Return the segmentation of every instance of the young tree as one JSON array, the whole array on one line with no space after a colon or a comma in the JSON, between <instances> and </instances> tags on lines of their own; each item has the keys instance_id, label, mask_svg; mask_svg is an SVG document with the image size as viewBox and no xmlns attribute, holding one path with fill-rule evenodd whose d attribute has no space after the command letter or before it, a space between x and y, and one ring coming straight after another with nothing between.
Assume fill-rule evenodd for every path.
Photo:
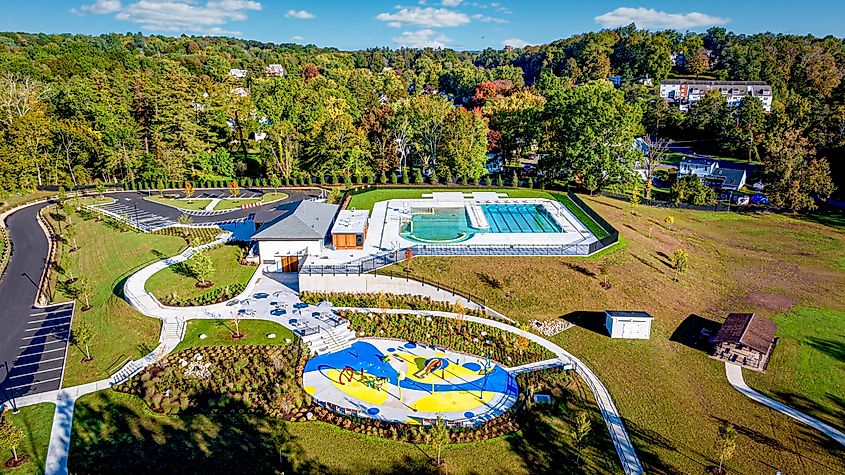
<instances>
[{"instance_id":1,"label":"young tree","mask_svg":"<svg viewBox=\"0 0 845 475\"><path fill-rule=\"evenodd\" d=\"M441 416L438 416L436 422L432 427L432 443L436 450L436 461L438 469L442 469L444 462L442 459L442 450L450 444L451 442L450 432L448 426L445 421Z\"/></svg>"},{"instance_id":2,"label":"young tree","mask_svg":"<svg viewBox=\"0 0 845 475\"><path fill-rule=\"evenodd\" d=\"M239 195L240 191L240 187L237 181L237 180L234 179L229 183L228 188L230 194L233 198L237 198Z\"/></svg>"},{"instance_id":3,"label":"young tree","mask_svg":"<svg viewBox=\"0 0 845 475\"><path fill-rule=\"evenodd\" d=\"M237 339L242 338L243 336L239 329L239 325L243 315L239 311L235 311L232 315L232 320L235 326L235 333L233 333L232 338Z\"/></svg>"},{"instance_id":4,"label":"young tree","mask_svg":"<svg viewBox=\"0 0 845 475\"><path fill-rule=\"evenodd\" d=\"M273 189L274 193L278 193L278 188L281 187L282 183L280 178L276 175L272 175L269 180L269 184Z\"/></svg>"},{"instance_id":5,"label":"young tree","mask_svg":"<svg viewBox=\"0 0 845 475\"><path fill-rule=\"evenodd\" d=\"M24 432L7 417L0 417L0 447L1 447L12 452L15 463L18 462L17 448L24 437Z\"/></svg>"},{"instance_id":6,"label":"young tree","mask_svg":"<svg viewBox=\"0 0 845 475\"><path fill-rule=\"evenodd\" d=\"M570 435L572 437L577 453L576 465L580 467L582 450L586 445L587 440L591 430L591 420L588 412L584 411L578 411L575 415L575 427L571 430Z\"/></svg>"},{"instance_id":7,"label":"young tree","mask_svg":"<svg viewBox=\"0 0 845 475\"><path fill-rule=\"evenodd\" d=\"M190 226L193 222L192 217L184 213L183 213L177 218L177 222L180 226L179 231L181 235L186 242L186 244L190 246L191 243L192 229Z\"/></svg>"},{"instance_id":8,"label":"young tree","mask_svg":"<svg viewBox=\"0 0 845 475\"><path fill-rule=\"evenodd\" d=\"M407 272L412 272L412 266L413 262L414 254L411 248L406 248L405 251L405 266L404 271Z\"/></svg>"},{"instance_id":9,"label":"young tree","mask_svg":"<svg viewBox=\"0 0 845 475\"><path fill-rule=\"evenodd\" d=\"M206 252L202 251L194 254L192 258L187 261L187 266L192 276L197 280L200 287L208 287L211 283L209 280L215 271L215 268L212 260Z\"/></svg>"},{"instance_id":10,"label":"young tree","mask_svg":"<svg viewBox=\"0 0 845 475\"><path fill-rule=\"evenodd\" d=\"M75 345L84 351L85 355L84 361L90 361L93 359L90 352L90 345L95 335L95 331L92 325L85 321L80 321L76 324L76 328L71 331L71 343Z\"/></svg>"},{"instance_id":11,"label":"young tree","mask_svg":"<svg viewBox=\"0 0 845 475\"><path fill-rule=\"evenodd\" d=\"M672 265L675 270L675 281L678 281L678 275L684 273L688 270L689 258L689 254L687 250L683 249L679 249L674 252L672 261Z\"/></svg>"},{"instance_id":12,"label":"young tree","mask_svg":"<svg viewBox=\"0 0 845 475\"><path fill-rule=\"evenodd\" d=\"M194 192L194 188L191 182L190 181L186 181L184 185L183 191L185 198L187 198L189 203L191 203L192 202L191 197L192 196Z\"/></svg>"},{"instance_id":13,"label":"young tree","mask_svg":"<svg viewBox=\"0 0 845 475\"><path fill-rule=\"evenodd\" d=\"M91 309L90 301L94 291L94 287L87 278L81 277L72 286L72 293L79 298L81 298L85 305L82 309L83 312Z\"/></svg>"},{"instance_id":14,"label":"young tree","mask_svg":"<svg viewBox=\"0 0 845 475\"><path fill-rule=\"evenodd\" d=\"M726 472L723 468L723 462L729 460L734 455L737 445L736 441L737 437L737 432L733 425L725 421L719 428L719 437L716 444L716 448L719 459L718 474L722 474Z\"/></svg>"}]
</instances>

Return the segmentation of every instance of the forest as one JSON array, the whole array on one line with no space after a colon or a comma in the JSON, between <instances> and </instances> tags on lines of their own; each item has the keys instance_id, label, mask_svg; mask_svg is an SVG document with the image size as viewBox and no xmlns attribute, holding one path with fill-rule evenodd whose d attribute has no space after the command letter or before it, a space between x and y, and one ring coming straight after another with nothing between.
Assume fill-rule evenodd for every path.
<instances>
[{"instance_id":1,"label":"forest","mask_svg":"<svg viewBox=\"0 0 845 475\"><path fill-rule=\"evenodd\" d=\"M642 165L643 153L632 146L636 137L674 140L696 150L761 162L768 191L776 204L798 210L815 208L815 199L831 196L842 182L845 141L845 44L841 39L775 34L737 35L715 27L705 33L641 30L632 26L583 34L544 45L468 52L445 49L376 49L349 51L292 44L271 44L225 37L176 37L112 34L98 36L0 33L0 193L23 193L47 185L78 186L97 183L207 182L242 177L277 181L320 181L417 175L428 181L474 182L487 176L488 153L497 154L510 166L529 156L540 157L530 182L575 184L589 190L634 186L640 180L633 170ZM774 87L773 111L766 114L757 98L748 98L732 109L717 93L695 104L685 115L659 98L655 87L662 79L679 77L765 81ZM266 75L269 64L281 64L286 74ZM673 65L672 57L681 52L687 60L683 67ZM620 75L622 84L615 88L607 78ZM245 69L245 77L233 77L230 69Z\"/></svg>"}]
</instances>

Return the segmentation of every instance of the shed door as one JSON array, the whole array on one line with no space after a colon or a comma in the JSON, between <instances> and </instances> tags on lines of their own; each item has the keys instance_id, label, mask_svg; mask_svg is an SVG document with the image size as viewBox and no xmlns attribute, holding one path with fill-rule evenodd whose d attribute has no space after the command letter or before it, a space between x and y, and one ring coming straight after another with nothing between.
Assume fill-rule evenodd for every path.
<instances>
[{"instance_id":1,"label":"shed door","mask_svg":"<svg viewBox=\"0 0 845 475\"><path fill-rule=\"evenodd\" d=\"M636 338L639 336L638 325L632 322L626 322L622 324L622 338Z\"/></svg>"}]
</instances>

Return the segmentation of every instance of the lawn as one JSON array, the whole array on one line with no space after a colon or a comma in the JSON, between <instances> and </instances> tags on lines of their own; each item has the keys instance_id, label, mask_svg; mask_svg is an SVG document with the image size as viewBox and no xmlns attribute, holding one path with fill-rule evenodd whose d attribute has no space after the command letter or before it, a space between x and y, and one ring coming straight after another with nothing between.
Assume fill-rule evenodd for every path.
<instances>
[{"instance_id":1,"label":"lawn","mask_svg":"<svg viewBox=\"0 0 845 475\"><path fill-rule=\"evenodd\" d=\"M0 197L0 213L19 205L35 201L52 197L56 195L56 192L50 191L39 191L37 192L21 195L11 194Z\"/></svg>"},{"instance_id":2,"label":"lawn","mask_svg":"<svg viewBox=\"0 0 845 475\"><path fill-rule=\"evenodd\" d=\"M56 406L47 402L22 408L18 414L7 413L3 416L8 418L24 432L24 436L17 450L19 455L27 455L31 458L27 463L13 470L4 470L3 463L12 456L11 451L3 451L0 455L0 473L8 473L18 475L39 475L44 473L44 463L48 448L53 418Z\"/></svg>"},{"instance_id":3,"label":"lawn","mask_svg":"<svg viewBox=\"0 0 845 475\"><path fill-rule=\"evenodd\" d=\"M375 189L352 196L348 208L372 210L375 203L392 199L416 199L421 198L422 194L434 192L470 192L475 191L507 193L510 197L517 198L543 198L554 199L545 191L523 188L490 188L468 187L447 187L394 188L385 188Z\"/></svg>"},{"instance_id":4,"label":"lawn","mask_svg":"<svg viewBox=\"0 0 845 475\"><path fill-rule=\"evenodd\" d=\"M215 271L210 279L214 286L207 288L196 288L197 280L188 273L186 264L182 263L167 267L153 275L146 283L146 290L161 298L166 297L176 299L187 299L200 296L211 291L236 284L246 284L255 272L257 267L242 265L237 262L242 249L239 245L221 245L206 251L213 262Z\"/></svg>"},{"instance_id":5,"label":"lawn","mask_svg":"<svg viewBox=\"0 0 845 475\"><path fill-rule=\"evenodd\" d=\"M72 272L75 277L83 277L89 281L94 290L91 300L92 309L86 312L76 311L74 317L74 326L84 320L96 330L91 346L93 361L82 365L83 352L74 345L69 346L63 384L67 387L106 378L128 360L139 358L155 348L160 330L160 321L142 316L120 297L124 279L142 267L163 257L177 254L184 245L184 240L174 236L121 232L107 226L105 221L84 220L76 213L72 217L76 231L77 251L69 253L69 245L60 243L58 251L61 272L51 274L51 289L56 289L55 281L64 282ZM62 284L53 292L52 301L59 302L69 300L61 293ZM47 209L48 218L57 230L59 225L51 208Z\"/></svg>"},{"instance_id":6,"label":"lawn","mask_svg":"<svg viewBox=\"0 0 845 475\"><path fill-rule=\"evenodd\" d=\"M323 422L288 423L254 414L223 413L170 416L155 414L137 397L106 390L77 399L69 464L71 473L90 473L107 466L120 466L123 473L147 473L152 466L162 473L239 473L246 465L255 473L313 473L356 474L433 473L428 462L436 454L432 446L410 444L357 434ZM575 457L569 434L575 409L582 408L589 411L592 417L592 432L583 454L586 463L583 472L593 474L619 473L619 467L606 430L584 384L578 379L573 379L575 402L562 409L531 420L525 432L475 443L450 446L443 451L451 474L492 474L565 473Z\"/></svg>"},{"instance_id":7,"label":"lawn","mask_svg":"<svg viewBox=\"0 0 845 475\"><path fill-rule=\"evenodd\" d=\"M829 310L808 312L797 308L788 319L806 334L791 337L789 328L780 329L781 343L766 375L749 375L750 385L773 395L802 379L809 364L820 374L817 381L804 381L790 392L808 399L803 407L808 413L843 426L842 383L826 380L841 375L842 357L823 358L806 350L793 338L821 337L839 344L826 345L828 356L841 355L842 323L831 318L845 311L845 269L840 264L845 248L845 233L835 228L782 215L699 212L640 207L633 214L630 204L605 197L581 197L619 230L624 244L593 258L488 257L415 258L414 274L482 297L488 305L517 320L564 318L577 324L553 340L585 361L607 385L627 423L648 473L701 473L715 461L713 447L721 421L733 421L740 433L738 454L728 464L729 470L741 473L833 473L845 471L845 452L802 424L747 399L727 384L723 364L711 359L692 340L702 326L717 326L730 311L750 311L779 320L795 305ZM651 341L611 341L603 328L603 309L646 310L654 316ZM675 283L669 256L682 247L690 252L690 269ZM611 286L607 291L601 287L605 273ZM670 214L676 222L669 227L663 222ZM789 350L792 345L803 349L791 357ZM814 363L799 364L802 354ZM386 270L401 273L401 266ZM820 318L827 322L816 330Z\"/></svg>"},{"instance_id":8,"label":"lawn","mask_svg":"<svg viewBox=\"0 0 845 475\"><path fill-rule=\"evenodd\" d=\"M276 193L271 192L263 195L259 198L229 198L220 200L217 204L214 209L219 210L237 209L244 205L257 202L266 203L282 200L289 196L285 193L278 192Z\"/></svg>"},{"instance_id":9,"label":"lawn","mask_svg":"<svg viewBox=\"0 0 845 475\"><path fill-rule=\"evenodd\" d=\"M234 321L229 320L189 320L187 324L184 338L175 349L174 353L184 349L209 346L250 345L280 345L295 344L296 336L285 327L277 323L261 320L242 320L239 324L240 330L244 337L237 340L232 339L235 329ZM276 334L275 339L268 338L267 334ZM198 337L202 334L206 334L205 340ZM291 343L284 342L286 338L291 339Z\"/></svg>"},{"instance_id":10,"label":"lawn","mask_svg":"<svg viewBox=\"0 0 845 475\"><path fill-rule=\"evenodd\" d=\"M211 199L193 199L191 200L177 199L151 195L145 198L149 200L169 206L181 209L198 211L196 210L203 210L211 203Z\"/></svg>"},{"instance_id":11,"label":"lawn","mask_svg":"<svg viewBox=\"0 0 845 475\"><path fill-rule=\"evenodd\" d=\"M802 307L796 307L790 312L775 315L773 319L778 325L777 335L782 338L769 363L771 370L764 374L746 371L746 381L754 388L797 409L811 413L845 432L845 312Z\"/></svg>"}]
</instances>

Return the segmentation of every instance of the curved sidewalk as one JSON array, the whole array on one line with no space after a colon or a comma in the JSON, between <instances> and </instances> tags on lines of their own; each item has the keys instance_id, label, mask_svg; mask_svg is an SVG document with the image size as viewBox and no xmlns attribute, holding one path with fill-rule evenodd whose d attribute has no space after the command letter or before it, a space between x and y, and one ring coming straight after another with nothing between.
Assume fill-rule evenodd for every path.
<instances>
[{"instance_id":1,"label":"curved sidewalk","mask_svg":"<svg viewBox=\"0 0 845 475\"><path fill-rule=\"evenodd\" d=\"M349 307L337 308L339 310L360 311L374 313L406 315L433 315L473 322L490 326L527 338L552 352L561 360L572 364L575 371L583 378L590 388L595 398L608 429L624 472L628 475L637 475L642 474L644 470L637 455L632 441L626 429L622 418L608 390L594 373L587 366L574 356L554 343L538 335L499 321L468 315L459 315L448 312L361 308Z\"/></svg>"},{"instance_id":2,"label":"curved sidewalk","mask_svg":"<svg viewBox=\"0 0 845 475\"><path fill-rule=\"evenodd\" d=\"M745 382L742 373L742 367L737 365L726 362L725 367L727 378L729 382L735 389L754 401L791 417L802 423L822 432L844 447L845 445L845 433L838 430L823 422L760 393L749 387Z\"/></svg>"}]
</instances>

